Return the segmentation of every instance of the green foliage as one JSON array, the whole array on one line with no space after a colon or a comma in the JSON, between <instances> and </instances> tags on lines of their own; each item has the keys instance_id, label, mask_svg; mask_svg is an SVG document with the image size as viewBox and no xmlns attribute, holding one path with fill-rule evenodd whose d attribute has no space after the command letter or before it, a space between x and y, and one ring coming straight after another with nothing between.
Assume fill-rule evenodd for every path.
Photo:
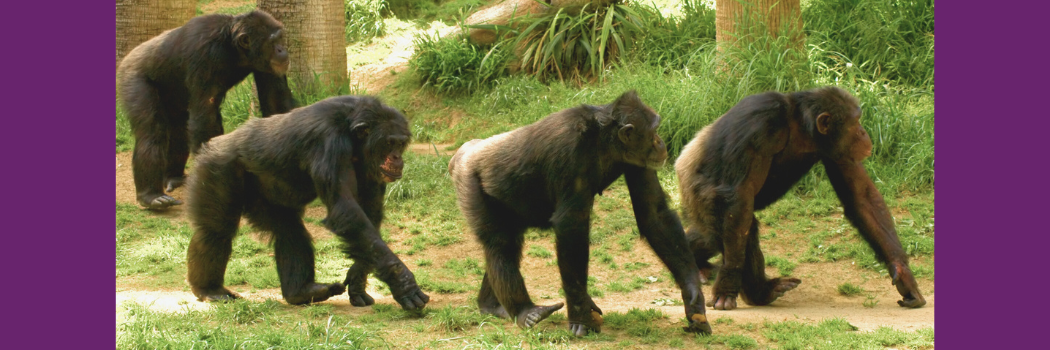
<instances>
[{"instance_id":1,"label":"green foliage","mask_svg":"<svg viewBox=\"0 0 1050 350\"><path fill-rule=\"evenodd\" d=\"M410 64L420 76L426 86L431 86L441 92L452 93L469 93L489 84L496 78L506 74L509 54L504 48L505 44L500 43L487 47L471 44L465 36L452 35L442 38L437 35L421 34L415 38L416 49L411 60Z\"/></svg>"},{"instance_id":2,"label":"green foliage","mask_svg":"<svg viewBox=\"0 0 1050 350\"><path fill-rule=\"evenodd\" d=\"M386 0L387 5L383 15L391 15L397 18L405 20L413 20L419 24L437 20L450 24L467 17L478 7L482 4L482 0Z\"/></svg>"},{"instance_id":3,"label":"green foliage","mask_svg":"<svg viewBox=\"0 0 1050 350\"><path fill-rule=\"evenodd\" d=\"M923 88L927 86L932 88L934 76L934 0L901 0L879 1L847 0L812 0L803 11L804 24L810 42L818 45L825 51L837 53L813 57L829 66L850 62L871 75Z\"/></svg>"},{"instance_id":4,"label":"green foliage","mask_svg":"<svg viewBox=\"0 0 1050 350\"><path fill-rule=\"evenodd\" d=\"M348 43L370 40L375 37L385 35L385 23L381 15L386 6L386 0L345 0L344 5L344 10L346 23L345 32L345 38Z\"/></svg>"},{"instance_id":5,"label":"green foliage","mask_svg":"<svg viewBox=\"0 0 1050 350\"><path fill-rule=\"evenodd\" d=\"M664 16L659 9L646 5L641 2L632 2L628 4L639 16L643 33L638 46L645 49L634 51L637 60L651 65L673 69L680 69L685 67L691 59L700 51L712 47L701 43L712 43L715 39L715 10L704 5L701 0L683 0L681 7L682 13L680 17Z\"/></svg>"},{"instance_id":6,"label":"green foliage","mask_svg":"<svg viewBox=\"0 0 1050 350\"><path fill-rule=\"evenodd\" d=\"M553 13L523 19L521 25L526 28L515 34L517 38L513 45L520 54L520 65L523 70L543 80L555 77L561 80L580 80L587 77L596 76L609 65L617 61L621 55L631 49L631 45L641 32L641 17L631 8L624 5L614 4L594 10L588 10L589 3L577 15L570 14L561 9Z\"/></svg>"}]
</instances>

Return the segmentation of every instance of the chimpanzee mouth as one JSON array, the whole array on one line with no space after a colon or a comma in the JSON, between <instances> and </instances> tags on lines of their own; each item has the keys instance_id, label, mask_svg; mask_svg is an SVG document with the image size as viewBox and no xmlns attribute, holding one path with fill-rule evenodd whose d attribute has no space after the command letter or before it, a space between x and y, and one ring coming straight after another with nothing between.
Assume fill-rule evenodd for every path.
<instances>
[{"instance_id":1,"label":"chimpanzee mouth","mask_svg":"<svg viewBox=\"0 0 1050 350\"><path fill-rule=\"evenodd\" d=\"M402 177L402 173L400 172L395 172L387 171L386 169L380 168L380 171L382 175L387 182L393 182L400 179Z\"/></svg>"}]
</instances>

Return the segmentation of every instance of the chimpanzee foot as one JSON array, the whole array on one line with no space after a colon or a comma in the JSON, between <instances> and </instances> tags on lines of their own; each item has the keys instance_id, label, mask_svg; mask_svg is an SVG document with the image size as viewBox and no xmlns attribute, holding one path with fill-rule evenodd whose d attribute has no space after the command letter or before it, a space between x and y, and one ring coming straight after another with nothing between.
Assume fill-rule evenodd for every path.
<instances>
[{"instance_id":1,"label":"chimpanzee foot","mask_svg":"<svg viewBox=\"0 0 1050 350\"><path fill-rule=\"evenodd\" d=\"M585 317L589 316L589 319L577 320L570 320L569 328L571 333L578 337L586 336L591 330L595 333L601 333L601 327L604 323L600 310L596 310L592 309L589 313L585 313Z\"/></svg>"},{"instance_id":2,"label":"chimpanzee foot","mask_svg":"<svg viewBox=\"0 0 1050 350\"><path fill-rule=\"evenodd\" d=\"M912 308L918 308L924 306L927 302L920 296L916 298L909 296L905 297L904 299L897 302L899 306L903 307Z\"/></svg>"},{"instance_id":3,"label":"chimpanzee foot","mask_svg":"<svg viewBox=\"0 0 1050 350\"><path fill-rule=\"evenodd\" d=\"M548 306L535 305L520 312L516 318L516 324L521 328L530 328L546 318L554 312L560 309L564 306L564 303L559 303L554 305Z\"/></svg>"},{"instance_id":4,"label":"chimpanzee foot","mask_svg":"<svg viewBox=\"0 0 1050 350\"><path fill-rule=\"evenodd\" d=\"M193 288L193 294L198 297L198 301L207 302L225 302L240 298L239 295L225 288L221 287L220 288L210 289L199 289Z\"/></svg>"},{"instance_id":5,"label":"chimpanzee foot","mask_svg":"<svg viewBox=\"0 0 1050 350\"><path fill-rule=\"evenodd\" d=\"M139 198L139 204L146 209L153 210L158 210L165 209L172 206L179 205L183 204L183 202L170 196L166 195L160 195L153 197Z\"/></svg>"},{"instance_id":6,"label":"chimpanzee foot","mask_svg":"<svg viewBox=\"0 0 1050 350\"><path fill-rule=\"evenodd\" d=\"M786 292L794 289L801 284L801 280L797 278L775 278L769 282L774 285L772 291L773 301L777 298L782 297Z\"/></svg>"},{"instance_id":7,"label":"chimpanzee foot","mask_svg":"<svg viewBox=\"0 0 1050 350\"><path fill-rule=\"evenodd\" d=\"M708 301L706 305L716 310L732 310L737 307L736 302L737 294L733 293L727 293L725 294L715 294L712 299Z\"/></svg>"},{"instance_id":8,"label":"chimpanzee foot","mask_svg":"<svg viewBox=\"0 0 1050 350\"><path fill-rule=\"evenodd\" d=\"M339 283L331 284L323 284L311 283L294 295L285 295L285 299L289 304L296 305L300 305L324 301L330 297L342 294L345 290L345 286Z\"/></svg>"},{"instance_id":9,"label":"chimpanzee foot","mask_svg":"<svg viewBox=\"0 0 1050 350\"><path fill-rule=\"evenodd\" d=\"M166 192L170 192L177 188L182 186L186 180L182 175L177 177L170 177L165 179L166 188L165 189Z\"/></svg>"},{"instance_id":10,"label":"chimpanzee foot","mask_svg":"<svg viewBox=\"0 0 1050 350\"><path fill-rule=\"evenodd\" d=\"M486 314L495 316L500 318L509 319L510 315L502 305L490 306L483 306L479 305L479 310L482 314Z\"/></svg>"},{"instance_id":11,"label":"chimpanzee foot","mask_svg":"<svg viewBox=\"0 0 1050 350\"><path fill-rule=\"evenodd\" d=\"M369 269L357 266L359 264L354 264L346 275L346 295L350 295L350 305L358 307L369 306L377 303L368 292L363 291L369 286Z\"/></svg>"},{"instance_id":12,"label":"chimpanzee foot","mask_svg":"<svg viewBox=\"0 0 1050 350\"><path fill-rule=\"evenodd\" d=\"M707 334L712 334L712 329L707 319L705 314L696 313L689 317L689 322L687 326L683 328L686 332L694 333Z\"/></svg>"},{"instance_id":13,"label":"chimpanzee foot","mask_svg":"<svg viewBox=\"0 0 1050 350\"><path fill-rule=\"evenodd\" d=\"M352 306L359 307L363 307L373 305L375 302L371 296L365 292L359 292L361 293L353 292L348 292L349 300Z\"/></svg>"}]
</instances>

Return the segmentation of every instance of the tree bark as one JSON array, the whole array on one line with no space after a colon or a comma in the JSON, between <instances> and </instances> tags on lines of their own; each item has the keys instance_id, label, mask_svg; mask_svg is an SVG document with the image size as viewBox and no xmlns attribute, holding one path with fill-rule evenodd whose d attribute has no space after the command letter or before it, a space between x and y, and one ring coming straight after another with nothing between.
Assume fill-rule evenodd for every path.
<instances>
[{"instance_id":1,"label":"tree bark","mask_svg":"<svg viewBox=\"0 0 1050 350\"><path fill-rule=\"evenodd\" d=\"M127 53L143 42L156 36L167 30L181 26L194 17L196 9L196 1L184 0L116 0L116 68Z\"/></svg>"},{"instance_id":2,"label":"tree bark","mask_svg":"<svg viewBox=\"0 0 1050 350\"><path fill-rule=\"evenodd\" d=\"M740 39L753 34L760 34L756 31L765 30L775 37L782 35L793 35L796 42L801 43L803 38L800 0L717 0L716 5L716 39L720 50L727 44L732 44Z\"/></svg>"},{"instance_id":3,"label":"tree bark","mask_svg":"<svg viewBox=\"0 0 1050 350\"><path fill-rule=\"evenodd\" d=\"M288 44L291 63L288 76L300 91L316 92L323 88L343 89L349 86L347 78L347 61L345 37L345 23L344 4L342 0L258 0L257 5L259 9L266 11L282 22L286 30L285 35Z\"/></svg>"}]
</instances>

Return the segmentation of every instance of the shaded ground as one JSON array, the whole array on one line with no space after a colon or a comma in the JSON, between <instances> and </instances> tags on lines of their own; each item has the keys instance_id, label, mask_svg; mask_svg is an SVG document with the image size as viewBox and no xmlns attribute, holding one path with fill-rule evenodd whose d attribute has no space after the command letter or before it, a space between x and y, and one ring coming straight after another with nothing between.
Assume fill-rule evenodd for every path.
<instances>
[{"instance_id":1,"label":"shaded ground","mask_svg":"<svg viewBox=\"0 0 1050 350\"><path fill-rule=\"evenodd\" d=\"M883 326L910 331L925 327L934 328L935 300L935 282L920 278L919 285L929 303L922 309L902 309L895 302L900 298L886 276L853 266L848 260L831 263L800 263L791 275L802 278L804 284L769 306L757 307L744 306L734 311L708 310L708 317L713 320L729 316L735 323L791 320L816 321L831 318L842 318L864 331ZM116 286L117 324L125 318L120 305L125 301L134 301L158 310L176 312L185 308L208 308L212 306L196 301L186 286L181 290L150 288L147 283L133 283L127 279L119 279ZM653 283L633 292L621 293L606 292L604 296L593 298L605 312L615 311L624 312L633 308L657 308L668 314L671 324L685 317L681 305L659 306L652 303L656 299L680 299L680 292L669 283ZM561 300L557 293L560 283L557 267L542 259L526 256L522 262L525 279L531 293L538 303L553 303ZM432 246L419 255L402 257L413 271L427 270L415 264L421 257L433 261L433 266L440 266L447 260L468 257L482 258L480 246L470 237L462 242L442 247ZM116 202L135 203L129 152L116 154ZM632 273L642 276L650 275L662 278L664 269L650 249L643 244L636 244L630 252L614 252L617 261L635 261L648 263L649 267ZM437 308L446 305L468 305L473 292L450 294L431 293L432 301L427 307ZM836 287L845 282L850 282L862 288L878 302L872 307L865 307L865 296L844 297L838 294ZM267 299L282 300L278 288L251 291L242 286L231 286L249 300L261 301ZM370 308L355 308L350 306L346 296L323 302L335 306L335 313L356 315L370 313ZM603 281L615 280L623 275L624 271L613 271L603 267L592 269L592 275ZM406 249L403 243L410 234L391 227L392 248L396 251ZM435 147L444 155L446 145L417 144L410 148L417 153L433 152ZM186 220L183 208L177 207L167 212L155 214L179 221ZM379 293L371 286L370 292L378 303L394 304L389 295ZM307 223L308 230L316 237L330 237L323 227ZM532 243L553 251L553 239L543 239ZM308 208L307 216L324 217L324 208ZM792 247L766 247L773 254ZM184 200L184 192L180 188L172 194ZM705 295L711 295L710 286L704 286ZM767 273L776 275L775 269L770 268ZM596 266L592 257L592 267Z\"/></svg>"}]
</instances>

